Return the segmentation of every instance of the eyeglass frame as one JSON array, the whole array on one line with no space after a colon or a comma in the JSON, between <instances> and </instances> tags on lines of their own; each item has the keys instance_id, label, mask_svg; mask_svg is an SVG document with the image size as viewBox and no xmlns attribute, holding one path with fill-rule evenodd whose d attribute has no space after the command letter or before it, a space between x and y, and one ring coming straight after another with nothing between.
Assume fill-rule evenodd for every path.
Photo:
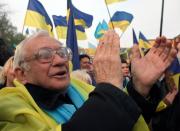
<instances>
[{"instance_id":1,"label":"eyeglass frame","mask_svg":"<svg viewBox=\"0 0 180 131\"><path fill-rule=\"evenodd\" d=\"M51 63L54 58L55 53L56 54L60 57L63 58L62 55L58 54L61 53L62 53L62 49L66 49L65 50L67 54L66 53L67 57L67 61L70 60L72 60L72 52L70 48L66 47L61 47L57 49L53 49L48 47L44 47L39 49L37 49L39 50L35 52L32 56L24 58L24 60L21 60L19 63L20 66L22 63L28 62L33 60L37 60L41 63ZM46 48L46 51L49 51L50 57L46 59L50 59L49 61L45 62L40 61L40 59L44 59L42 58L40 58L40 54L39 53L41 50L45 50ZM57 52L60 50L61 50L61 52ZM47 58L44 58L45 59Z\"/></svg>"}]
</instances>

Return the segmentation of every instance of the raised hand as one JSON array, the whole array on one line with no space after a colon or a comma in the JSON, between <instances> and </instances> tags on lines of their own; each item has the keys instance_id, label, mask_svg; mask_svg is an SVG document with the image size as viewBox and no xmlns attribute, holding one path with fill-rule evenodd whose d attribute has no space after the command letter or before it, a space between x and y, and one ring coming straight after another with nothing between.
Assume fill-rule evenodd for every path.
<instances>
[{"instance_id":1,"label":"raised hand","mask_svg":"<svg viewBox=\"0 0 180 131\"><path fill-rule=\"evenodd\" d=\"M172 47L172 43L169 41L164 37L159 37L161 38L157 38L155 43L154 45L145 56L141 58L138 46L136 45L133 46L132 53L132 70L133 82L135 85L136 90L142 95L145 96L147 96L153 84L157 81L167 68L172 62L176 55L176 50Z\"/></svg>"},{"instance_id":2,"label":"raised hand","mask_svg":"<svg viewBox=\"0 0 180 131\"><path fill-rule=\"evenodd\" d=\"M120 55L120 41L119 36L113 31L111 30L107 32L106 33L102 39L101 39L99 44L96 50L95 59L94 57L93 63L95 74L95 78L97 83L103 83L101 82L110 83L117 87L122 88L122 83L123 77L122 79L121 63L119 53Z\"/></svg>"}]
</instances>

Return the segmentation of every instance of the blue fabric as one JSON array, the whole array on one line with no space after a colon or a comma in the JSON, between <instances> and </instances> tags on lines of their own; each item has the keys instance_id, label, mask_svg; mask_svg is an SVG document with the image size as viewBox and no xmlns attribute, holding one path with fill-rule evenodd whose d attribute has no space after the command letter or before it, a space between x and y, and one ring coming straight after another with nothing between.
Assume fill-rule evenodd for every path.
<instances>
[{"instance_id":1,"label":"blue fabric","mask_svg":"<svg viewBox=\"0 0 180 131\"><path fill-rule=\"evenodd\" d=\"M72 57L73 55L72 59L73 69L74 70L80 69L80 63L79 56L78 45L77 41L76 30L74 20L74 9L72 4L71 1L68 0L67 3L68 1L67 5L69 6L70 10L70 14L68 22L67 38L66 39L66 46L70 48L73 54Z\"/></svg>"},{"instance_id":2,"label":"blue fabric","mask_svg":"<svg viewBox=\"0 0 180 131\"><path fill-rule=\"evenodd\" d=\"M83 98L77 90L71 85L68 88L67 93L71 100L73 104L65 104L61 105L57 108L54 110L45 110L57 123L61 123L62 124L67 122L72 116L77 109L81 107L85 100Z\"/></svg>"}]
</instances>

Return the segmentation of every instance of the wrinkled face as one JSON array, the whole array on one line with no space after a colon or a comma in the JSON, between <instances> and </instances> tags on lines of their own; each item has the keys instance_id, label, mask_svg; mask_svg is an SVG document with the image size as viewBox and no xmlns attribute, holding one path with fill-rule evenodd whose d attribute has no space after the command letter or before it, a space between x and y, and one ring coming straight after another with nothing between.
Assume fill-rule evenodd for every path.
<instances>
[{"instance_id":1,"label":"wrinkled face","mask_svg":"<svg viewBox=\"0 0 180 131\"><path fill-rule=\"evenodd\" d=\"M80 67L81 69L85 69L89 71L90 69L91 71L91 64L89 58L85 57L81 59L80 63Z\"/></svg>"},{"instance_id":2,"label":"wrinkled face","mask_svg":"<svg viewBox=\"0 0 180 131\"><path fill-rule=\"evenodd\" d=\"M122 72L124 77L129 76L129 68L127 63L122 63L121 68L122 68Z\"/></svg>"},{"instance_id":3,"label":"wrinkled face","mask_svg":"<svg viewBox=\"0 0 180 131\"><path fill-rule=\"evenodd\" d=\"M70 80L69 69L68 64L68 60L56 54L54 54L52 58L51 62L44 62L37 59L33 59L27 62L30 67L30 69L25 71L24 76L28 84L29 83L34 84L46 88L54 90L62 90L66 89L69 84ZM43 48L49 48L53 50L59 49L61 46L59 42L52 38L45 36L47 37L42 37L36 38L28 42L25 46L26 55L25 58L31 57L39 51L37 50L39 50Z\"/></svg>"}]
</instances>

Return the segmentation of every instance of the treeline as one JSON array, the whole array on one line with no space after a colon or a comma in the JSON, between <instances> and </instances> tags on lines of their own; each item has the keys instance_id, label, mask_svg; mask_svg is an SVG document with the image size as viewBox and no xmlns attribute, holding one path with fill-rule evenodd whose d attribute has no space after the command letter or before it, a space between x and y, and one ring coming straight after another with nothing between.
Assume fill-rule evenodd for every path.
<instances>
[{"instance_id":1,"label":"treeline","mask_svg":"<svg viewBox=\"0 0 180 131\"><path fill-rule=\"evenodd\" d=\"M0 64L2 67L4 63L9 57L13 55L13 51L15 47L20 41L24 39L24 38L23 34L17 32L17 28L14 26L13 25L10 21L8 17L8 13L10 12L6 11L5 10L6 5L2 3L0 3Z\"/></svg>"}]
</instances>

